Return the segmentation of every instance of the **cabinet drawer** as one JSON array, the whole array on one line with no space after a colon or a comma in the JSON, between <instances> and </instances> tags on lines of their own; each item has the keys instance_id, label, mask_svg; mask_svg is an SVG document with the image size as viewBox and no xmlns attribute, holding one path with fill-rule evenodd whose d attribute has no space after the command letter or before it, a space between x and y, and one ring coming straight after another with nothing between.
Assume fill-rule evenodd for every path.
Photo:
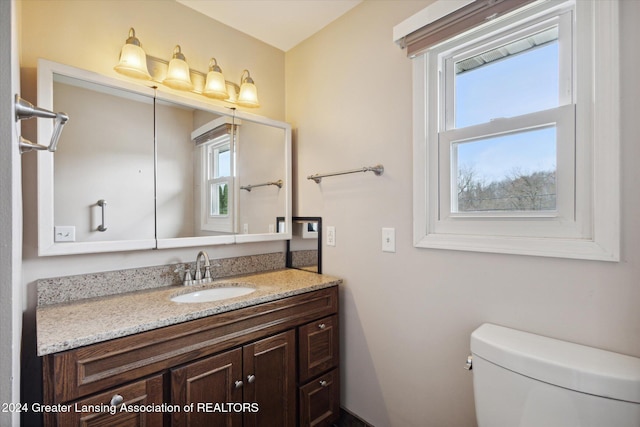
<instances>
[{"instance_id":1,"label":"cabinet drawer","mask_svg":"<svg viewBox=\"0 0 640 427\"><path fill-rule=\"evenodd\" d=\"M125 427L148 426L163 426L163 411L141 410L135 408L143 406L152 409L146 405L163 405L163 378L161 374L153 377L124 386L66 405L68 412L54 414L54 425L61 427L81 426L85 427L98 426L102 427L109 426ZM133 411L121 411L122 404ZM52 424L49 419L47 425Z\"/></svg>"},{"instance_id":2,"label":"cabinet drawer","mask_svg":"<svg viewBox=\"0 0 640 427\"><path fill-rule=\"evenodd\" d=\"M300 411L300 427L310 427L329 426L339 418L340 393L339 376L339 369L336 368L305 385L299 389Z\"/></svg>"},{"instance_id":3,"label":"cabinet drawer","mask_svg":"<svg viewBox=\"0 0 640 427\"><path fill-rule=\"evenodd\" d=\"M300 383L304 383L309 379L330 369L338 365L339 357L338 347L339 347L338 315L334 315L304 325L299 328L299 361Z\"/></svg>"}]
</instances>

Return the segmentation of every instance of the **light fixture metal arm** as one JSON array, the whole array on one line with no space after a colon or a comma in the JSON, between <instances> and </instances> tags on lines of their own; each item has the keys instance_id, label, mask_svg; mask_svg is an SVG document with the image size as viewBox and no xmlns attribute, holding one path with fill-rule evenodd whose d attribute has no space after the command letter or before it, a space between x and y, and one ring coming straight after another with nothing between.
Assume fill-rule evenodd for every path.
<instances>
[{"instance_id":1,"label":"light fixture metal arm","mask_svg":"<svg viewBox=\"0 0 640 427\"><path fill-rule=\"evenodd\" d=\"M21 153L33 150L47 150L51 152L55 152L63 127L70 118L64 113L55 113L51 111L37 107L22 98L17 94L15 96L15 121L33 118L49 118L54 119L54 128L52 134L51 140L48 146L32 142L22 137L19 138L19 145Z\"/></svg>"}]
</instances>

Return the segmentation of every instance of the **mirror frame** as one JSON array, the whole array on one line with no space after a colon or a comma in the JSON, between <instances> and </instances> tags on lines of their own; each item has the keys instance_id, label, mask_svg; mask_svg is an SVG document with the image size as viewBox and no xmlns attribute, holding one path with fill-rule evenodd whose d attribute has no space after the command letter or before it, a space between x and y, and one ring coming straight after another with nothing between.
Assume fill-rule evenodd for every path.
<instances>
[{"instance_id":1,"label":"mirror frame","mask_svg":"<svg viewBox=\"0 0 640 427\"><path fill-rule=\"evenodd\" d=\"M178 94L161 86L157 88L118 79L40 58L38 62L37 79L38 105L42 108L53 110L53 83L54 73L109 87L128 91L155 99L171 102L210 111L216 114L223 115L283 129L285 134L284 164L285 168L284 186L285 196L285 228L283 232L257 234L236 234L220 236L207 236L158 239L156 234L152 239L86 242L70 242L58 243L54 241L54 154L47 151L37 151L37 176L38 256L48 256L174 248L286 240L291 239L292 185L291 124L209 103L194 94L186 93ZM53 120L37 120L38 140L49 140L53 130ZM155 151L157 146L154 140Z\"/></svg>"}]
</instances>

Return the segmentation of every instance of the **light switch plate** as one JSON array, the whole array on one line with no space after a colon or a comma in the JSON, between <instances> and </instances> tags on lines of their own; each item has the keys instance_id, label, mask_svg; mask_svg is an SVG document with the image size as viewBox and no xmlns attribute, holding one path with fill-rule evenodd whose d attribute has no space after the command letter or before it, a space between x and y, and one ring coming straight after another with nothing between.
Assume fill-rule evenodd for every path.
<instances>
[{"instance_id":1,"label":"light switch plate","mask_svg":"<svg viewBox=\"0 0 640 427\"><path fill-rule=\"evenodd\" d=\"M395 228L382 228L382 252L389 252L396 253L395 236Z\"/></svg>"},{"instance_id":2,"label":"light switch plate","mask_svg":"<svg viewBox=\"0 0 640 427\"><path fill-rule=\"evenodd\" d=\"M336 246L336 233L335 226L328 226L327 229L327 234L326 238L328 247L329 246Z\"/></svg>"}]
</instances>

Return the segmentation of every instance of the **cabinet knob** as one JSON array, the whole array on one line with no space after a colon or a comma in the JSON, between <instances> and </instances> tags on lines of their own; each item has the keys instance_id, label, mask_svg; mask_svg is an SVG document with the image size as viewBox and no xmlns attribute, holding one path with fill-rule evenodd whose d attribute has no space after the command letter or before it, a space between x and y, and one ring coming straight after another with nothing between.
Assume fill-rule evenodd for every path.
<instances>
[{"instance_id":1,"label":"cabinet knob","mask_svg":"<svg viewBox=\"0 0 640 427\"><path fill-rule=\"evenodd\" d=\"M318 326L319 329L325 329L326 327L327 326L323 323L320 323Z\"/></svg>"},{"instance_id":2,"label":"cabinet knob","mask_svg":"<svg viewBox=\"0 0 640 427\"><path fill-rule=\"evenodd\" d=\"M323 380L319 381L319 383L322 387L326 387L328 386L328 382L326 380Z\"/></svg>"},{"instance_id":3,"label":"cabinet knob","mask_svg":"<svg viewBox=\"0 0 640 427\"><path fill-rule=\"evenodd\" d=\"M110 405L113 406L117 406L123 403L124 399L122 395L117 394L113 396L110 402Z\"/></svg>"},{"instance_id":4,"label":"cabinet knob","mask_svg":"<svg viewBox=\"0 0 640 427\"><path fill-rule=\"evenodd\" d=\"M239 380L238 380L236 381L235 382L235 388L240 388L244 385L243 381Z\"/></svg>"},{"instance_id":5,"label":"cabinet knob","mask_svg":"<svg viewBox=\"0 0 640 427\"><path fill-rule=\"evenodd\" d=\"M252 383L255 382L255 375L250 374L250 375L247 376L247 379L248 383Z\"/></svg>"}]
</instances>

